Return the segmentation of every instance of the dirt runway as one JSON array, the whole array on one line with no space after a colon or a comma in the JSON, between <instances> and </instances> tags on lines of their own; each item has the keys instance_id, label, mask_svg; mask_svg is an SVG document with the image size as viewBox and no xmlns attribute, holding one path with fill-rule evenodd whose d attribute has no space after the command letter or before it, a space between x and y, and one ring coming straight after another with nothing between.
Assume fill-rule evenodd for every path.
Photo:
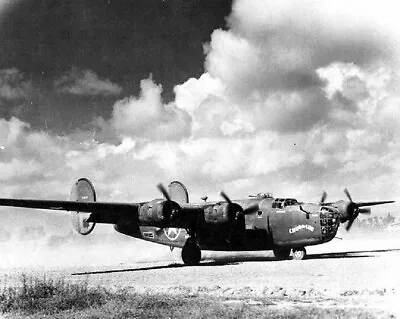
<instances>
[{"instance_id":1,"label":"dirt runway","mask_svg":"<svg viewBox=\"0 0 400 319\"><path fill-rule=\"evenodd\" d=\"M400 318L400 243L400 236L382 233L381 235L355 238L346 238L324 245L307 248L308 258L301 261L276 261L271 252L233 253L204 252L204 258L199 266L185 267L179 259L179 250L176 250L160 261L146 262L128 262L111 265L91 265L76 267L53 268L49 269L41 268L29 271L37 274L45 273L49 276L64 277L72 282L85 281L90 285L99 285L112 290L125 289L141 292L195 295L202 294L221 297L247 299L251 302L264 298L279 300L279 305L289 306L312 303L324 307L330 306L345 307L368 307ZM2 277L7 276L9 285L19 272L28 270L21 269L11 275L4 269Z\"/></svg>"}]
</instances>

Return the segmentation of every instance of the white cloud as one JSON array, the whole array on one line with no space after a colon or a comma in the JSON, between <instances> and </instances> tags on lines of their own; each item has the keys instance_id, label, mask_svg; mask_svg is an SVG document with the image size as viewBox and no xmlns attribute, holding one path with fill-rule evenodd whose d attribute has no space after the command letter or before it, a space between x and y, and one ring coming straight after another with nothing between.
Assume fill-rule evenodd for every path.
<instances>
[{"instance_id":1,"label":"white cloud","mask_svg":"<svg viewBox=\"0 0 400 319\"><path fill-rule=\"evenodd\" d=\"M0 99L4 99L10 101L27 98L28 94L31 89L32 85L30 80L25 79L25 77L18 69L14 68L4 69L0 70Z\"/></svg>"},{"instance_id":2,"label":"white cloud","mask_svg":"<svg viewBox=\"0 0 400 319\"><path fill-rule=\"evenodd\" d=\"M113 109L112 116L108 123L103 122L103 130L108 131L113 131L121 138L125 137L138 138L145 138L157 140L180 139L190 135L191 118L185 111L176 107L174 103L164 104L161 97L162 87L154 83L152 79L141 80L141 95L138 97L131 97L120 100L114 104Z\"/></svg>"},{"instance_id":3,"label":"white cloud","mask_svg":"<svg viewBox=\"0 0 400 319\"><path fill-rule=\"evenodd\" d=\"M212 96L218 97L222 97L224 90L221 80L211 77L209 73L205 73L199 77L199 79L192 78L186 81L185 83L175 86L174 90L176 95L175 103L178 108L184 110L191 115L207 97Z\"/></svg>"},{"instance_id":4,"label":"white cloud","mask_svg":"<svg viewBox=\"0 0 400 319\"><path fill-rule=\"evenodd\" d=\"M90 95L88 96L99 95L107 96L114 95L118 95L122 92L122 88L118 84L114 83L107 79L103 79L99 78L97 74L90 70L79 71L75 68L72 68L68 73L62 76L54 81L54 87L60 92L68 93L76 95Z\"/></svg>"},{"instance_id":5,"label":"white cloud","mask_svg":"<svg viewBox=\"0 0 400 319\"><path fill-rule=\"evenodd\" d=\"M44 171L44 167L38 163L34 161L22 161L14 158L11 162L4 163L0 162L0 170L2 173L0 176L0 181L7 182L11 180L16 181L25 181L34 178L40 178Z\"/></svg>"},{"instance_id":6,"label":"white cloud","mask_svg":"<svg viewBox=\"0 0 400 319\"><path fill-rule=\"evenodd\" d=\"M359 75L361 70L378 69L382 63L387 66L395 65L399 50L397 35L396 27L398 19L392 14L394 2L388 1L382 10L382 4L376 1L372 3L351 2L353 5L344 2L288 1L283 2L242 0L234 2L233 12L229 18L229 30L215 30L212 35L210 44L206 46L206 70L213 80L222 83L219 93L213 92L226 105L239 107L242 116L257 129L284 131L306 131L324 121L333 121L348 125L350 108L355 106L347 101L354 102L368 98L368 86ZM326 76L329 76L329 85L326 89L327 96L320 90L324 88ZM341 88L341 95L331 102L332 94ZM358 105L358 111L362 110L364 106ZM203 106L197 100L198 109ZM330 74L325 73L328 66Z\"/></svg>"}]
</instances>

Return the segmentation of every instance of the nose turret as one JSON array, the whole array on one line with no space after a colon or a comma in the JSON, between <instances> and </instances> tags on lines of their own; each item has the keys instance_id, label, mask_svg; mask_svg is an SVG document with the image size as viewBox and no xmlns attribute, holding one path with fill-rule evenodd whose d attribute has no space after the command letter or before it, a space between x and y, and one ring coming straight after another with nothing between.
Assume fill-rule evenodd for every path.
<instances>
[{"instance_id":1,"label":"nose turret","mask_svg":"<svg viewBox=\"0 0 400 319\"><path fill-rule=\"evenodd\" d=\"M334 207L326 206L322 206L320 210L320 216L321 232L323 240L328 241L332 239L336 235L340 222L340 214L338 209Z\"/></svg>"}]
</instances>

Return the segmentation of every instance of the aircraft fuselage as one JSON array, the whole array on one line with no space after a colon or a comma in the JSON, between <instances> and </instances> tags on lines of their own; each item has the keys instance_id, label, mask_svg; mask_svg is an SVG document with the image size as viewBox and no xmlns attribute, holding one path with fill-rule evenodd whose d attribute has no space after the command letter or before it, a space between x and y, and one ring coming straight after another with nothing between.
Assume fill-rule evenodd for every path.
<instances>
[{"instance_id":1,"label":"aircraft fuselage","mask_svg":"<svg viewBox=\"0 0 400 319\"><path fill-rule=\"evenodd\" d=\"M232 235L232 228L228 226L214 225L205 222L204 218L199 218L196 222L196 239L201 250L235 251L252 250L268 250L280 247L294 248L320 244L332 240L336 235L340 222L337 210L333 207L329 207L317 204L305 204L301 205L294 200L281 200L272 198L256 199L250 199L233 201L245 209L258 203L258 209L250 214L244 216L241 227L237 227L236 233ZM182 248L189 237L188 231L183 228L161 228L152 226L122 225L116 224L115 229L119 232L137 238L169 246ZM197 204L190 204L190 209L195 210ZM203 203L198 204L198 209L202 209Z\"/></svg>"}]
</instances>

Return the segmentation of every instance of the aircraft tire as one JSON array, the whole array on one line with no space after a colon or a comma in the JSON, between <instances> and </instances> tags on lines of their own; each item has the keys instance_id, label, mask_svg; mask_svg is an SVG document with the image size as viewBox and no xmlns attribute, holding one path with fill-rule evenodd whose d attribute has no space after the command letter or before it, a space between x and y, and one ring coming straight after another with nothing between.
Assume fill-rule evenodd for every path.
<instances>
[{"instance_id":1,"label":"aircraft tire","mask_svg":"<svg viewBox=\"0 0 400 319\"><path fill-rule=\"evenodd\" d=\"M297 249L293 249L293 253L292 254L293 260L303 260L306 256L306 252L305 248L295 248Z\"/></svg>"},{"instance_id":2,"label":"aircraft tire","mask_svg":"<svg viewBox=\"0 0 400 319\"><path fill-rule=\"evenodd\" d=\"M201 259L201 251L199 247L195 242L191 240L187 240L184 246L183 245L181 256L183 261L185 265L189 266L193 266L198 265Z\"/></svg>"},{"instance_id":3,"label":"aircraft tire","mask_svg":"<svg viewBox=\"0 0 400 319\"><path fill-rule=\"evenodd\" d=\"M289 259L291 249L275 249L274 251L273 249L274 256L279 260L285 260Z\"/></svg>"}]
</instances>

